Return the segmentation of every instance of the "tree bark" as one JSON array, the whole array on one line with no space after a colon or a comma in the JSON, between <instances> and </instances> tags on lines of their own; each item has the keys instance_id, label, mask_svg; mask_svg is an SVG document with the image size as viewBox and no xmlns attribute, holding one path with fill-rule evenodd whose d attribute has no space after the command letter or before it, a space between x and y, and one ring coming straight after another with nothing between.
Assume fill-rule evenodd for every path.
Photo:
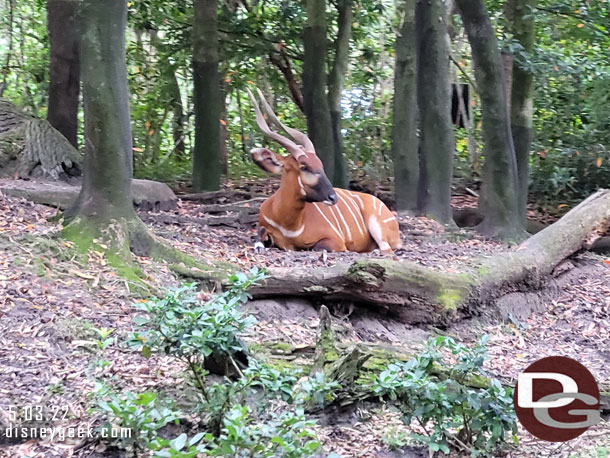
<instances>
[{"instance_id":1,"label":"tree bark","mask_svg":"<svg viewBox=\"0 0 610 458\"><path fill-rule=\"evenodd\" d=\"M178 80L174 71L169 78L169 88L171 95L172 113L173 111L172 124L172 134L174 145L174 151L177 158L184 159L186 152L185 148L184 111Z\"/></svg>"},{"instance_id":2,"label":"tree bark","mask_svg":"<svg viewBox=\"0 0 610 458\"><path fill-rule=\"evenodd\" d=\"M449 75L449 53L447 37L446 10L445 3L440 0L418 0L416 4L416 30L418 51L417 66L417 97L420 113L421 140L420 145L420 177L422 177L419 188L421 194L418 198L420 212L444 224L448 224L452 222L450 205L454 142L450 108L451 98Z\"/></svg>"},{"instance_id":3,"label":"tree bark","mask_svg":"<svg viewBox=\"0 0 610 458\"><path fill-rule=\"evenodd\" d=\"M194 0L193 52L194 105L195 119L195 144L193 154L193 187L195 191L208 190L217 190L220 186L221 170L220 147L220 124L221 96L219 84L219 62L217 20L217 0Z\"/></svg>"},{"instance_id":4,"label":"tree bark","mask_svg":"<svg viewBox=\"0 0 610 458\"><path fill-rule=\"evenodd\" d=\"M80 37L79 0L47 0L47 17L50 46L50 68L49 97L47 119L53 127L63 134L74 147L78 149L78 116L80 85Z\"/></svg>"},{"instance_id":5,"label":"tree bark","mask_svg":"<svg viewBox=\"0 0 610 458\"><path fill-rule=\"evenodd\" d=\"M512 133L515 149L519 182L519 213L522 220L526 220L528 194L529 166L531 144L533 137L533 100L534 92L533 75L531 71L525 68L518 58L514 58L512 68L511 117ZM531 10L537 5L537 0L511 0L507 3L507 7L512 9L512 19L509 23L509 30L521 45L527 54L533 51L535 36L535 20Z\"/></svg>"},{"instance_id":6,"label":"tree bark","mask_svg":"<svg viewBox=\"0 0 610 458\"><path fill-rule=\"evenodd\" d=\"M220 113L220 126L219 145L221 169L221 174L226 176L228 173L228 150L227 146L228 136L227 123L226 125L227 117L227 105L226 101L227 93L227 85L224 81L224 78L220 77L219 80L221 108Z\"/></svg>"},{"instance_id":7,"label":"tree bark","mask_svg":"<svg viewBox=\"0 0 610 458\"><path fill-rule=\"evenodd\" d=\"M524 233L523 221L520 217L519 206L518 174L504 84L502 61L496 37L489 14L483 0L455 0L461 13L472 51L476 79L482 106L483 135L485 143L484 151L485 159L483 174L482 208L485 218L478 229L484 235L510 240L521 239Z\"/></svg>"},{"instance_id":8,"label":"tree bark","mask_svg":"<svg viewBox=\"0 0 610 458\"><path fill-rule=\"evenodd\" d=\"M417 201L419 166L419 142L417 134L417 104L416 61L417 57L415 23L415 0L405 0L401 26L397 36L395 45L396 53L394 91L392 144L396 206L398 210L406 210L413 213L417 212Z\"/></svg>"},{"instance_id":9,"label":"tree bark","mask_svg":"<svg viewBox=\"0 0 610 458\"><path fill-rule=\"evenodd\" d=\"M327 94L327 76L326 69L327 45L326 0L307 0L306 4L307 14L307 22L304 32L304 39L305 51L303 69L303 82L304 88L303 93L305 112L307 119L308 133L315 146L317 154L323 162L326 175L332 180L335 176L335 159L331 119Z\"/></svg>"},{"instance_id":10,"label":"tree bark","mask_svg":"<svg viewBox=\"0 0 610 458\"><path fill-rule=\"evenodd\" d=\"M328 94L335 160L335 169L333 182L337 187L345 188L349 185L345 162L343 154L343 145L341 129L341 100L345 77L348 69L352 18L353 18L353 0L338 0L337 5L338 15L337 26L338 30L335 42L335 57L332 69L329 76L328 90Z\"/></svg>"},{"instance_id":11,"label":"tree bark","mask_svg":"<svg viewBox=\"0 0 610 458\"><path fill-rule=\"evenodd\" d=\"M288 58L281 48L277 51L274 50L269 53L269 59L280 71L283 74L288 86L291 97L293 101L299 109L300 111L304 113L303 98L302 94L294 74Z\"/></svg>"},{"instance_id":12,"label":"tree bark","mask_svg":"<svg viewBox=\"0 0 610 458\"><path fill-rule=\"evenodd\" d=\"M93 0L84 0L82 4L83 10L82 74L83 80L83 94L85 117L85 153L83 186L75 207L69 212L105 221L115 217L135 217L131 194L132 156L132 140L129 111L129 99L125 50L125 33L127 10L125 0L108 0L104 2Z\"/></svg>"},{"instance_id":13,"label":"tree bark","mask_svg":"<svg viewBox=\"0 0 610 458\"><path fill-rule=\"evenodd\" d=\"M80 175L80 170L81 157L79 153L59 131L52 127L48 121L36 118L25 113L8 101L0 100L0 177L47 177L57 180Z\"/></svg>"}]
</instances>

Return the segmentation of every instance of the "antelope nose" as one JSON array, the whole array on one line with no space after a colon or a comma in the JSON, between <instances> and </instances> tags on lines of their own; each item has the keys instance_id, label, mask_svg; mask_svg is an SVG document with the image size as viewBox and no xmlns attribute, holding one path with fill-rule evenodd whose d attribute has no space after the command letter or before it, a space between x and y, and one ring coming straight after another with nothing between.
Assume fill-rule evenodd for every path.
<instances>
[{"instance_id":1,"label":"antelope nose","mask_svg":"<svg viewBox=\"0 0 610 458\"><path fill-rule=\"evenodd\" d=\"M332 205L336 204L338 199L337 194L333 192L329 197L329 201L333 204Z\"/></svg>"}]
</instances>

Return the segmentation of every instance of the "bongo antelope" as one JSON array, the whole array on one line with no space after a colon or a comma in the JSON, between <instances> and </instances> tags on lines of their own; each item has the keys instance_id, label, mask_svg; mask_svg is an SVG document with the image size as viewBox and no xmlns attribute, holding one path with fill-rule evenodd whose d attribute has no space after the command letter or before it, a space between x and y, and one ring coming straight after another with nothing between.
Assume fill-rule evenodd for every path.
<instances>
[{"instance_id":1,"label":"bongo antelope","mask_svg":"<svg viewBox=\"0 0 610 458\"><path fill-rule=\"evenodd\" d=\"M257 249L263 249L262 242L269 241L277 247L287 250L304 249L365 252L378 248L386 254L401 247L398 223L393 213L377 198L371 195L333 187L325 174L321 160L317 157L313 143L305 134L280 122L259 89L258 94L270 122L275 124L292 137L294 141L280 134L269 127L253 94L248 90L255 110L257 123L263 133L277 142L290 153L286 156L277 154L266 148L255 148L251 150L252 159L261 169L274 174L281 174L281 183L279 189L261 205L259 215L259 240L256 245Z\"/></svg>"}]
</instances>

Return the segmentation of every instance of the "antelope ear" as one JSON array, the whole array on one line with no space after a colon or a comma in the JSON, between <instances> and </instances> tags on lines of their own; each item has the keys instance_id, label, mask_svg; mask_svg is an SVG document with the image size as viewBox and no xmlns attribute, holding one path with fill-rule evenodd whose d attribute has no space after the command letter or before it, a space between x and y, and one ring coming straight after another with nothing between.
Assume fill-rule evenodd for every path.
<instances>
[{"instance_id":1,"label":"antelope ear","mask_svg":"<svg viewBox=\"0 0 610 458\"><path fill-rule=\"evenodd\" d=\"M250 151L253 160L260 168L270 173L275 174L281 174L283 170L283 157L277 154L266 148L255 148Z\"/></svg>"}]
</instances>

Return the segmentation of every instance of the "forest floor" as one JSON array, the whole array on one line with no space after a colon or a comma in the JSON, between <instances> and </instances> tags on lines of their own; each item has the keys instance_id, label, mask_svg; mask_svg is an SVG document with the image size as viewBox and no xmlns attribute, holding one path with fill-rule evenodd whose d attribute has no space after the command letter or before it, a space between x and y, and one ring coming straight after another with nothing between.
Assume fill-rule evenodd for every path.
<instances>
[{"instance_id":1,"label":"forest floor","mask_svg":"<svg viewBox=\"0 0 610 458\"><path fill-rule=\"evenodd\" d=\"M90 253L85 259L75 256L70 244L49 241L60 226L48 221L57 211L19 199L0 196L0 424L8 424L8 406L50 405L70 408L76 423L92 420L86 405L96 377L112 375L116 386L135 391L172 389L184 380L184 368L164 356L147 359L121 345L113 345L101 354L94 344L95 329L110 328L120 343L134 330L132 320L136 313L130 304L143 299L128 282L116 275L101 253ZM501 323L481 318L459 323L444 331L472 344L481 334L490 334L488 370L493 376L515 378L529 363L548 355L572 356L589 368L601 385L610 386L610 264L607 258L584 252L573 257L563 273L552 281L561 294L526 320L509 319ZM180 249L202 259L231 261L247 270L252 266L319 266L376 254L287 252L273 249L257 255L252 248L255 232L250 228L200 227L195 218L203 216L197 201L183 201L175 211L141 215L155 233ZM362 406L358 414L321 420L318 431L327 451L335 451L344 457L421 456L416 448L411 454L390 452L387 443L390 437L406 430L395 413L382 404ZM481 239L467 230L446 233L434 222L421 218L400 218L405 248L397 257L442 270L458 271L475 257L491 254L507 247ZM305 301L258 301L246 307L259 321L245 338L248 342L282 341L297 345L314 345L319 316L315 307ZM334 309L335 321L343 326L342 340L406 344L416 350L434 330L410 328L375 315L349 316L351 310ZM543 443L521 430L519 445L508 452L508 456L610 457L610 424L607 419L577 439L561 444ZM0 443L0 456L105 456L102 444L83 441L30 441L9 445ZM167 266L138 258L151 287L160 289L180 284ZM112 363L103 369L94 363L102 357ZM462 206L471 204L462 195L454 202Z\"/></svg>"}]
</instances>

